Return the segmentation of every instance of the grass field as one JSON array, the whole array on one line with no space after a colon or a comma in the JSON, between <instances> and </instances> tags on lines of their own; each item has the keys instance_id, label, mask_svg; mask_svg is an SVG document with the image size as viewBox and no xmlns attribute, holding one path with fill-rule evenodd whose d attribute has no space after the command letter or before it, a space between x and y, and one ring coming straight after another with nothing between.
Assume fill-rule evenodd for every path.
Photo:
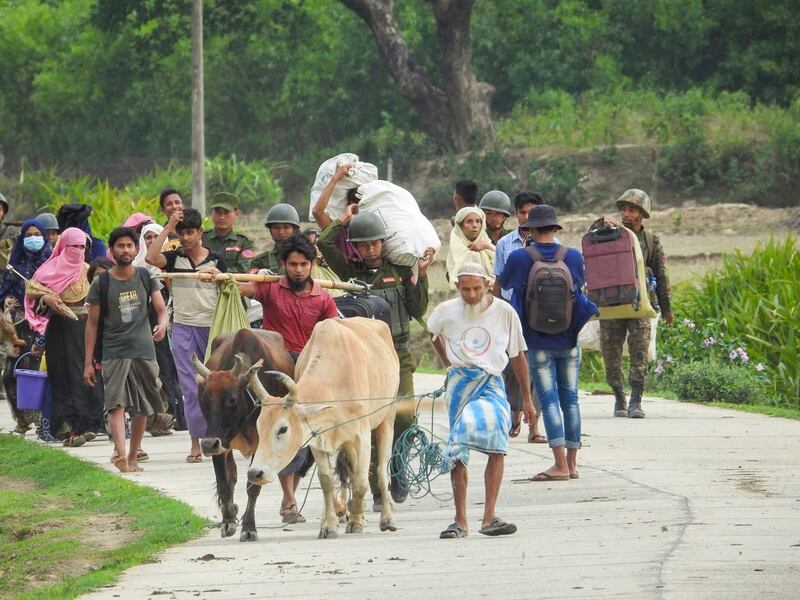
<instances>
[{"instance_id":1,"label":"grass field","mask_svg":"<svg viewBox=\"0 0 800 600\"><path fill-rule=\"evenodd\" d=\"M184 503L168 498L149 488L144 488L58 450L3 434L0 438L0 599L62 599L73 598L112 581L125 569L148 560L166 547L198 537L206 524Z\"/></svg>"}]
</instances>

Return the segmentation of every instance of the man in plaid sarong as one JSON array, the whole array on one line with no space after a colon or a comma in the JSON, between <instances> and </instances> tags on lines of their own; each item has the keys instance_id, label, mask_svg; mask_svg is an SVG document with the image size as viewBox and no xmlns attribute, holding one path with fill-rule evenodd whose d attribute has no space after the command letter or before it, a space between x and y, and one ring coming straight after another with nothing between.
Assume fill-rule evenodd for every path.
<instances>
[{"instance_id":1,"label":"man in plaid sarong","mask_svg":"<svg viewBox=\"0 0 800 600\"><path fill-rule=\"evenodd\" d=\"M446 400L451 432L442 459L442 471L450 472L456 508L455 521L439 535L444 539L465 537L468 533L466 509L467 469L470 448L489 455L484 477L486 493L481 533L492 536L513 534L516 530L516 525L504 521L495 515L495 507L504 470L504 457L507 452L510 424L510 409L506 396L502 373L509 361L523 393L523 411L526 422L531 422L534 413L522 327L518 316L511 306L495 299L489 294L490 278L479 264L466 262L457 271L457 288L460 296L438 305L427 321L435 349L448 369Z\"/></svg>"}]
</instances>

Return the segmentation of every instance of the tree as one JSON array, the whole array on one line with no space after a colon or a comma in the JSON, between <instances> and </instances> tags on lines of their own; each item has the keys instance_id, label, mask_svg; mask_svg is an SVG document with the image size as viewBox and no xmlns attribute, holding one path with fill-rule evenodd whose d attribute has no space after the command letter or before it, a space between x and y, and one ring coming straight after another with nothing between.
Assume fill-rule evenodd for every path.
<instances>
[{"instance_id":1,"label":"tree","mask_svg":"<svg viewBox=\"0 0 800 600\"><path fill-rule=\"evenodd\" d=\"M426 0L431 4L436 22L437 37L439 46L439 63L442 86L437 86L429 76L421 70L408 48L395 18L393 0L339 0L356 14L369 26L399 93L411 102L421 119L428 134L437 142L460 151L466 151L472 138L491 139L493 135L490 103L494 88L490 84L478 81L472 68L470 44L470 21L474 0Z\"/></svg>"}]
</instances>

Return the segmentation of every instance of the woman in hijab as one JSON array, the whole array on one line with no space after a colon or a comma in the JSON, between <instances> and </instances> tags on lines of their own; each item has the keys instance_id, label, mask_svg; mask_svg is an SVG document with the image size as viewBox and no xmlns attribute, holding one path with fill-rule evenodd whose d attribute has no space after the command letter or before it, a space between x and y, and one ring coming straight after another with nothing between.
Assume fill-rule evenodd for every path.
<instances>
[{"instance_id":1,"label":"woman in hijab","mask_svg":"<svg viewBox=\"0 0 800 600\"><path fill-rule=\"evenodd\" d=\"M53 399L52 435L63 436L65 446L79 446L95 437L95 433L103 428L102 407L93 400L92 388L87 385L83 378L85 352L84 341L87 311L84 304L89 287L85 251L90 242L86 234L78 228L70 227L63 231L49 259L41 265L27 285L25 303L26 318L34 331L39 335L33 349L39 351L46 347L48 378Z\"/></svg>"},{"instance_id":2,"label":"woman in hijab","mask_svg":"<svg viewBox=\"0 0 800 600\"><path fill-rule=\"evenodd\" d=\"M461 265L468 261L480 264L487 276L493 279L494 261L494 246L486 231L486 222L485 215L481 209L473 206L469 206L461 209L457 212L453 229L450 236L449 250L446 261L448 279L450 283L450 288L454 290L457 279L456 274Z\"/></svg>"},{"instance_id":3,"label":"woman in hijab","mask_svg":"<svg viewBox=\"0 0 800 600\"><path fill-rule=\"evenodd\" d=\"M45 237L47 231L45 224L31 218L22 224L19 237L12 248L8 264L14 268L17 273L8 270L4 271L0 280L0 306L14 325L16 336L27 348L32 345L36 336L22 316L25 293L25 279L30 279L38 268L50 257L52 250ZM7 354L3 382L16 426L15 432L24 435L37 417L35 411L22 411L17 409L16 382L14 367L20 355L24 352L21 345L14 345ZM29 363L25 368L37 368L38 364Z\"/></svg>"}]
</instances>

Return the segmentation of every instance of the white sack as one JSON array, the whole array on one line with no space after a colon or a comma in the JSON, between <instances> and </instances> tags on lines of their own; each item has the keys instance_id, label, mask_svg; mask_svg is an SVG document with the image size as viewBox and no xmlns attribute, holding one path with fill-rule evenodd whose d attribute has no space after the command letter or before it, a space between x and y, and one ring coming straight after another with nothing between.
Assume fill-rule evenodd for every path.
<instances>
[{"instance_id":1,"label":"white sack","mask_svg":"<svg viewBox=\"0 0 800 600\"><path fill-rule=\"evenodd\" d=\"M437 252L442 245L433 226L420 210L416 200L407 190L388 181L377 180L359 187L359 210L378 214L385 224L387 236L384 243L384 256L394 264L414 267L427 248L431 247Z\"/></svg>"},{"instance_id":2,"label":"white sack","mask_svg":"<svg viewBox=\"0 0 800 600\"><path fill-rule=\"evenodd\" d=\"M314 221L312 212L314 206L339 165L344 164L354 164L348 175L338 182L332 194L325 211L331 218L336 219L340 218L346 207L346 195L348 190L378 179L378 170L376 166L369 163L360 162L356 154L344 153L326 160L318 169L315 180L310 193L309 220Z\"/></svg>"}]
</instances>

